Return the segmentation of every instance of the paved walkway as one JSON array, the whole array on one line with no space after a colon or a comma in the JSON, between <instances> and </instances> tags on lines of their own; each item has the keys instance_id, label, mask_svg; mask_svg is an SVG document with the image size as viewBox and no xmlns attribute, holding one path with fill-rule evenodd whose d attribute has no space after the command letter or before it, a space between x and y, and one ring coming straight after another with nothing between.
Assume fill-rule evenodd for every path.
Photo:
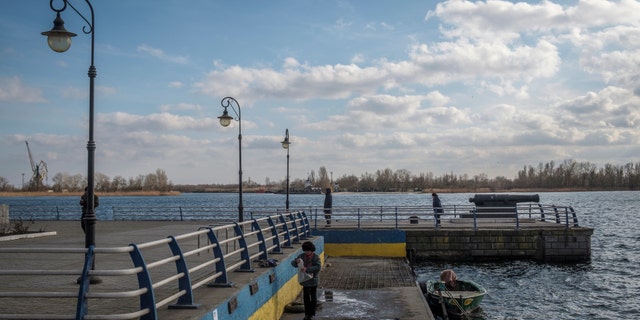
<instances>
[{"instance_id":1,"label":"paved walkway","mask_svg":"<svg viewBox=\"0 0 640 320\"><path fill-rule=\"evenodd\" d=\"M328 257L320 276L321 280L319 291L323 303L317 314L317 319L434 319L414 281L412 271L402 259ZM137 244L162 239L170 235L179 235L192 232L208 223L200 221L176 222L172 221L99 221L96 226L96 243L98 247L121 247L133 243ZM37 221L28 229L32 231L39 230L49 232L49 236L0 242L0 247L43 248L84 248L84 237L79 221ZM186 310L169 310L165 307L159 310L159 319L200 319L216 304L232 296L256 277L256 273L232 273L230 277L235 287L212 291L211 288L199 288L194 291L195 301L202 304L198 309ZM73 269L80 268L82 259L33 259L33 255L24 254L3 254L0 258L0 269L42 269L45 263L52 269ZM75 277L59 276L46 283L34 283L36 277L22 276L2 276L0 280L3 290L14 288L19 291L24 287L42 290L60 291L60 287L71 291L76 290ZM37 300L37 308L53 313L75 313L75 305L49 298ZM14 300L10 301L0 300L0 313L22 312L27 313L32 312L33 303L27 304ZM303 314L286 313L281 320L303 319ZM292 255L297 249L284 249L284 255ZM268 268L258 268L255 272L269 272ZM100 309L109 309L115 306L104 305ZM330 291L333 299L324 299ZM59 255L58 257L72 257L69 255ZM96 262L106 264L104 259Z\"/></svg>"},{"instance_id":2,"label":"paved walkway","mask_svg":"<svg viewBox=\"0 0 640 320\"><path fill-rule=\"evenodd\" d=\"M434 319L432 314L415 282L413 272L403 258L370 258L328 257L320 274L320 283L318 291L320 306L317 311L315 319L337 319L341 320L370 319L392 319L425 320ZM304 313L285 313L280 320L300 320L304 317ZM301 303L300 297L297 302Z\"/></svg>"}]
</instances>

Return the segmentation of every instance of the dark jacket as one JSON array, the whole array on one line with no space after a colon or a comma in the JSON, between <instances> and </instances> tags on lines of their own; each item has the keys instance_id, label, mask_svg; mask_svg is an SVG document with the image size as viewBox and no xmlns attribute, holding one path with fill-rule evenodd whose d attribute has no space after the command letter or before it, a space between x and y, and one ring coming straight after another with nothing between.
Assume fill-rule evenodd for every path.
<instances>
[{"instance_id":1,"label":"dark jacket","mask_svg":"<svg viewBox=\"0 0 640 320\"><path fill-rule=\"evenodd\" d=\"M432 207L434 208L434 212L437 213L443 213L441 202L438 196L433 196Z\"/></svg>"},{"instance_id":2,"label":"dark jacket","mask_svg":"<svg viewBox=\"0 0 640 320\"><path fill-rule=\"evenodd\" d=\"M87 194L86 191L81 197L80 204L82 207L82 213L83 215L87 213L88 209ZM99 198L98 196L94 194L94 209L99 206Z\"/></svg>"},{"instance_id":3,"label":"dark jacket","mask_svg":"<svg viewBox=\"0 0 640 320\"><path fill-rule=\"evenodd\" d=\"M324 208L324 212L327 213L331 213L332 203L332 195L330 189L328 189L325 191Z\"/></svg>"},{"instance_id":4,"label":"dark jacket","mask_svg":"<svg viewBox=\"0 0 640 320\"><path fill-rule=\"evenodd\" d=\"M312 274L314 277L300 284L304 287L314 287L318 286L319 282L319 278L318 276L321 269L321 262L319 256L314 252L312 256L309 259L304 252L292 260L291 265L297 268L297 259L301 259L304 263L306 269L306 273Z\"/></svg>"}]
</instances>

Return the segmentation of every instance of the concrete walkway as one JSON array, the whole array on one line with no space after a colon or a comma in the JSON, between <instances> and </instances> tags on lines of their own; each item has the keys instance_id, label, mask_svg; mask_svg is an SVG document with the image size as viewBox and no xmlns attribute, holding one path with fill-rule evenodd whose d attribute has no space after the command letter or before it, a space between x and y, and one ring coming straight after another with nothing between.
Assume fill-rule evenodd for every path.
<instances>
[{"instance_id":1,"label":"concrete walkway","mask_svg":"<svg viewBox=\"0 0 640 320\"><path fill-rule=\"evenodd\" d=\"M368 258L344 257L328 257L320 274L320 284L318 290L320 306L317 311L315 319L338 319L342 320L369 319L407 319L424 320L435 319L415 282L413 272L404 259L367 257ZM285 313L281 320L303 320L304 313ZM302 303L299 297L298 302Z\"/></svg>"},{"instance_id":2,"label":"concrete walkway","mask_svg":"<svg viewBox=\"0 0 640 320\"><path fill-rule=\"evenodd\" d=\"M328 257L321 273L321 283L318 291L321 296L322 305L317 314L316 319L434 319L419 289L415 284L411 268L401 259ZM119 247L153 241L165 238L170 235L179 235L196 231L199 227L208 225L203 221L98 221L96 228L96 243L98 247ZM4 241L0 241L0 247L21 248L84 248L84 237L79 221L36 221L28 230L49 232L49 236ZM210 288L199 288L194 291L195 300L202 305L197 309L185 310L169 310L165 307L159 310L159 319L200 319L206 316L209 310L218 303L227 299L237 293L240 288L250 283L257 275L253 273L231 273L234 287L214 290ZM53 269L74 269L82 259L66 260L34 260L32 256L17 254L3 254L0 258L0 269L42 269L44 262ZM65 286L70 290L77 290L75 278L59 277L49 283L34 283L29 276L13 276L8 280L1 280L3 290L15 286L16 290L21 290L20 286L42 290L50 286L52 291L60 286ZM61 304L59 299L39 299L37 308L54 313L74 313L75 305ZM29 312L33 305L25 305L19 301L11 301L3 300L0 304L0 313ZM281 319L303 319L304 313L285 313ZM284 249L284 256L289 256L296 252L296 249ZM270 272L268 268L257 268L256 272ZM324 298L328 292L332 292L332 299ZM100 308L108 309L119 307L105 305ZM96 263L108 263L103 260Z\"/></svg>"}]
</instances>

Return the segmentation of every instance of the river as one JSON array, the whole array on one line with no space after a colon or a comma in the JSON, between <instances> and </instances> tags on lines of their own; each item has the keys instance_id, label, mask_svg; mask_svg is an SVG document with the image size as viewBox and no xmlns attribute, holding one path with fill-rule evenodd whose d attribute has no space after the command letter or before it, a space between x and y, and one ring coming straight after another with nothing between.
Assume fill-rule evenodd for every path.
<instances>
[{"instance_id":1,"label":"river","mask_svg":"<svg viewBox=\"0 0 640 320\"><path fill-rule=\"evenodd\" d=\"M539 193L541 204L553 204L573 207L577 212L580 225L594 229L592 239L592 260L588 263L573 265L539 263L531 261L522 261L479 263L458 263L454 264L426 262L414 267L419 280L437 278L441 270L450 268L455 270L459 277L473 280L483 285L489 293L483 302L478 319L520 320L533 319L640 319L640 214L640 191L617 191L613 192L559 192ZM99 219L112 219L114 210L120 207L131 206L212 206L234 208L238 206L238 194L183 194L178 196L156 197L101 197L97 213ZM377 194L335 193L333 197L334 206L407 206L430 205L430 194ZM62 211L73 211L74 216L79 214L78 197L0 197L0 204L9 204L13 216L14 210L57 207ZM285 195L275 194L244 194L244 207L284 207ZM324 195L290 195L290 208L322 207ZM443 205L468 204L472 193L440 194Z\"/></svg>"}]
</instances>

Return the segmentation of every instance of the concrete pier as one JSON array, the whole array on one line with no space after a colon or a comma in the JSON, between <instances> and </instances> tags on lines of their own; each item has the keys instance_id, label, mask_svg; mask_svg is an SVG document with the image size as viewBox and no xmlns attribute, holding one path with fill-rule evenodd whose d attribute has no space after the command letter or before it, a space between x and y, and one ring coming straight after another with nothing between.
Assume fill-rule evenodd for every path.
<instances>
[{"instance_id":1,"label":"concrete pier","mask_svg":"<svg viewBox=\"0 0 640 320\"><path fill-rule=\"evenodd\" d=\"M432 315L416 284L409 266L404 258L334 257L321 252L324 262L319 291L322 304L315 319L432 319ZM235 303L239 308L253 304L251 300L256 290L256 298L261 294L270 292L270 279L275 276L273 284L290 280L278 278L278 272L273 268L256 267L254 272L231 272L230 277L233 285L227 288L203 287L194 290L194 297L199 306L191 309L170 309L163 307L158 310L158 319L195 319L218 320L217 310L230 308ZM125 246L131 243L142 243L165 238L169 235L178 235L193 232L206 223L195 221L184 222L166 221L98 221L96 242L98 247L114 247ZM84 238L79 221L36 221L29 229L47 231L47 236L0 241L0 248L73 248L84 247ZM0 298L0 314L21 313L36 309L51 314L72 314L76 305L72 301L55 298L38 298L35 306L32 299L16 298ZM68 255L61 255L53 259L34 259L33 254L4 253L0 261L0 269L7 270L26 269L67 269L78 263L78 259L65 260ZM22 276L3 276L3 290L10 288L23 291L27 288L56 291L61 286L67 291L77 290L74 276L60 276L48 283L40 283L41 277ZM283 300L272 302L271 316L254 316L255 319L301 319L303 315L292 313L277 313L278 307L295 300L301 288L296 282L293 286L285 285L282 290L292 292L277 294ZM288 268L287 262L301 251L298 244L291 248L286 248L282 254L271 256L281 262L278 268ZM123 306L120 300L115 299L99 306L101 310L117 310ZM105 279L105 283L96 286L120 286ZM103 258L95 263L104 265L110 263ZM232 315L232 319L245 319L250 317ZM324 298L327 292L333 293L330 301ZM252 291L251 296L243 294Z\"/></svg>"}]
</instances>

